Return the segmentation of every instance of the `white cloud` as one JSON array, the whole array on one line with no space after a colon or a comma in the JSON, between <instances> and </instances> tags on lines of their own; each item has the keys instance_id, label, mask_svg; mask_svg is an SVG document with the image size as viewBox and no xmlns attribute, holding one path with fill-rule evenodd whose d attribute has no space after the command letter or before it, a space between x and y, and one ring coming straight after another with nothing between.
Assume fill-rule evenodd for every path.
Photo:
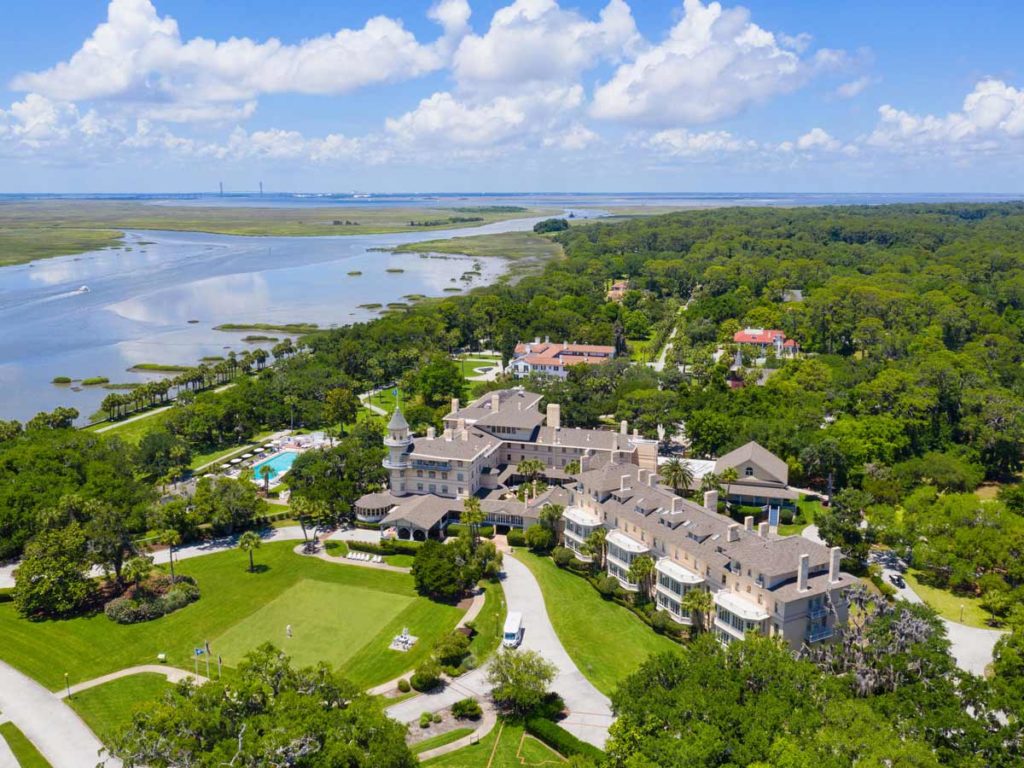
<instances>
[{"instance_id":1,"label":"white cloud","mask_svg":"<svg viewBox=\"0 0 1024 768\"><path fill-rule=\"evenodd\" d=\"M814 150L822 150L835 151L841 148L841 143L820 127L816 127L798 138L795 144L796 148L803 151Z\"/></svg>"},{"instance_id":2,"label":"white cloud","mask_svg":"<svg viewBox=\"0 0 1024 768\"><path fill-rule=\"evenodd\" d=\"M809 60L802 59L798 50L807 43L805 38L781 38L753 23L746 8L723 9L716 1L705 6L700 0L684 0L684 17L670 31L666 40L656 45L648 45L630 61L619 66L612 77L595 90L592 112L595 117L669 126L710 122L736 115L749 106L799 87L814 72L822 68L837 66L843 59L842 52L822 50Z\"/></svg>"},{"instance_id":3,"label":"white cloud","mask_svg":"<svg viewBox=\"0 0 1024 768\"><path fill-rule=\"evenodd\" d=\"M865 141L869 145L877 148L899 150L922 150L993 151L1024 138L1024 92L1000 80L986 79L977 83L974 88L964 99L961 110L942 116L913 114L886 104L879 108L879 123Z\"/></svg>"},{"instance_id":4,"label":"white cloud","mask_svg":"<svg viewBox=\"0 0 1024 768\"><path fill-rule=\"evenodd\" d=\"M582 150L599 140L599 135L580 123L574 123L563 131L557 132L544 138L541 144L545 147L551 147L571 151L577 151Z\"/></svg>"},{"instance_id":5,"label":"white cloud","mask_svg":"<svg viewBox=\"0 0 1024 768\"><path fill-rule=\"evenodd\" d=\"M624 0L612 0L603 8L597 21L591 21L575 11L562 9L555 0L516 0L495 13L484 35L469 35L463 38L454 56L453 71L461 87L478 89L493 86L511 86L519 88L528 83L574 81L583 72L604 59L616 60L639 39L630 8Z\"/></svg>"},{"instance_id":6,"label":"white cloud","mask_svg":"<svg viewBox=\"0 0 1024 768\"><path fill-rule=\"evenodd\" d=\"M107 22L100 24L72 57L43 72L25 73L13 78L12 87L62 101L110 100L149 107L140 112L156 119L188 121L213 119L232 120L252 114L258 95L270 93L342 94L370 84L412 78L444 67L454 38L464 33L470 10L465 0L443 0L433 7L430 16L445 27L445 37L435 43L421 44L399 21L383 16L372 17L359 29L346 29L290 45L273 38L261 42L235 37L219 42L198 37L183 41L176 21L168 16L160 17L150 0L110 0Z\"/></svg>"},{"instance_id":7,"label":"white cloud","mask_svg":"<svg viewBox=\"0 0 1024 768\"><path fill-rule=\"evenodd\" d=\"M835 95L842 99L850 99L854 98L866 90L871 83L871 79L865 75L836 87Z\"/></svg>"},{"instance_id":8,"label":"white cloud","mask_svg":"<svg viewBox=\"0 0 1024 768\"><path fill-rule=\"evenodd\" d=\"M682 129L667 129L652 134L642 143L648 148L669 156L690 158L706 155L718 155L756 149L756 142L741 139L726 131L711 131L695 133Z\"/></svg>"}]
</instances>

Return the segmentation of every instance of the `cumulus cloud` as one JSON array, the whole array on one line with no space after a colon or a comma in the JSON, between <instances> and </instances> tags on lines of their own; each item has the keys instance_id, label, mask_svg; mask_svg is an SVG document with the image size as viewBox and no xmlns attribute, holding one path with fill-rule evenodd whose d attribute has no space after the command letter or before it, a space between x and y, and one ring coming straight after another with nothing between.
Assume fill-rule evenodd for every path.
<instances>
[{"instance_id":1,"label":"cumulus cloud","mask_svg":"<svg viewBox=\"0 0 1024 768\"><path fill-rule=\"evenodd\" d=\"M150 105L150 117L163 120L237 119L252 114L257 96L269 93L341 94L371 84L415 77L445 67L449 50L468 25L469 7L466 0L443 0L432 7L430 16L446 30L441 40L423 45L398 20L376 15L358 29L345 29L290 45L273 38L262 42L234 37L220 42L198 37L183 41L175 18L159 15L151 0L110 0L107 22L100 24L72 57L44 71L20 74L12 81L12 88L67 102L108 99Z\"/></svg>"},{"instance_id":2,"label":"cumulus cloud","mask_svg":"<svg viewBox=\"0 0 1024 768\"><path fill-rule=\"evenodd\" d=\"M573 80L602 60L617 60L639 40L631 10L624 0L610 0L595 22L575 11L562 9L555 0L516 0L495 12L487 32L481 35L472 34L464 37L454 55L453 72L463 88L479 88L511 85L517 88L530 83Z\"/></svg>"},{"instance_id":3,"label":"cumulus cloud","mask_svg":"<svg viewBox=\"0 0 1024 768\"><path fill-rule=\"evenodd\" d=\"M653 133L643 142L645 146L661 154L676 157L689 158L708 155L718 155L756 149L756 142L741 139L726 131L711 131L695 133L682 129L669 129Z\"/></svg>"},{"instance_id":4,"label":"cumulus cloud","mask_svg":"<svg viewBox=\"0 0 1024 768\"><path fill-rule=\"evenodd\" d=\"M988 151L999 149L1011 142L1017 142L1024 138L1024 92L998 79L986 79L977 83L972 91L964 99L961 110L942 116L913 114L887 104L879 108L879 121L875 129L865 140L872 147L894 150L923 150L946 149Z\"/></svg>"},{"instance_id":5,"label":"cumulus cloud","mask_svg":"<svg viewBox=\"0 0 1024 768\"><path fill-rule=\"evenodd\" d=\"M752 22L749 11L741 6L725 10L717 1L706 5L700 0L685 0L683 16L661 44L644 46L635 57L619 66L610 79L596 88L591 112L595 117L659 125L700 124L734 116L749 106L796 88L818 69L840 65L844 59L842 52L822 50L809 59L802 58L800 51L809 43L805 37L781 38Z\"/></svg>"}]
</instances>

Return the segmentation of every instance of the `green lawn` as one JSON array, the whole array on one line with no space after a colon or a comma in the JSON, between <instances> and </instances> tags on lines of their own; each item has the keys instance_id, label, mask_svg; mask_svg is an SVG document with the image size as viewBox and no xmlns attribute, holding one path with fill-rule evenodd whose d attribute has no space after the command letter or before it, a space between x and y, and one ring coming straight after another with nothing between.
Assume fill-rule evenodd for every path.
<instances>
[{"instance_id":1,"label":"green lawn","mask_svg":"<svg viewBox=\"0 0 1024 768\"><path fill-rule=\"evenodd\" d=\"M610 695L621 680L636 670L648 656L665 651L678 651L680 646L673 641L656 633L629 610L610 601L604 600L586 580L554 565L552 561L524 551L517 551L515 556L529 567L540 584L548 613L558 637L573 660L587 679L605 694Z\"/></svg>"},{"instance_id":2,"label":"green lawn","mask_svg":"<svg viewBox=\"0 0 1024 768\"><path fill-rule=\"evenodd\" d=\"M213 468L235 456L239 456L250 451L253 446L260 444L274 434L276 430L262 432L253 437L251 441L241 446L236 445L226 448L220 448L200 454L194 454L190 466L193 471L208 464L214 465Z\"/></svg>"},{"instance_id":3,"label":"green lawn","mask_svg":"<svg viewBox=\"0 0 1024 768\"><path fill-rule=\"evenodd\" d=\"M166 423L172 414L170 407L162 410L154 409L144 417L133 421L113 422L102 422L88 428L89 432L103 430L101 434L108 436L116 436L133 445L137 445L146 433Z\"/></svg>"},{"instance_id":4,"label":"green lawn","mask_svg":"<svg viewBox=\"0 0 1024 768\"><path fill-rule=\"evenodd\" d=\"M235 666L250 649L263 642L271 642L285 650L298 666L307 666L324 660L336 668L340 668L365 645L368 638L375 637L413 602L414 598L344 585L306 579L292 586L211 641L211 648L230 666ZM292 627L292 637L286 635L286 626Z\"/></svg>"},{"instance_id":5,"label":"green lawn","mask_svg":"<svg viewBox=\"0 0 1024 768\"><path fill-rule=\"evenodd\" d=\"M484 607L473 622L476 632L471 642L470 650L478 660L482 660L490 656L497 648L500 640L507 611L504 592L499 583L483 583L486 595Z\"/></svg>"},{"instance_id":6,"label":"green lawn","mask_svg":"<svg viewBox=\"0 0 1024 768\"><path fill-rule=\"evenodd\" d=\"M396 403L396 399L393 393L394 388L387 388L373 395L365 401L381 408L390 414L394 410ZM398 394L403 406L407 404L407 398L400 388L398 388Z\"/></svg>"},{"instance_id":7,"label":"green lawn","mask_svg":"<svg viewBox=\"0 0 1024 768\"><path fill-rule=\"evenodd\" d=\"M130 724L133 711L144 702L157 700L174 687L163 675L152 673L142 673L118 679L75 694L67 701L100 739L106 742L110 735Z\"/></svg>"},{"instance_id":8,"label":"green lawn","mask_svg":"<svg viewBox=\"0 0 1024 768\"><path fill-rule=\"evenodd\" d=\"M36 748L12 722L0 724L0 735L7 743L21 768L51 768L50 764L39 752Z\"/></svg>"},{"instance_id":9,"label":"green lawn","mask_svg":"<svg viewBox=\"0 0 1024 768\"><path fill-rule=\"evenodd\" d=\"M17 616L12 603L0 603L0 657L54 691L61 687L65 670L73 684L134 665L154 662L158 653L167 653L169 663L190 670L193 666L193 649L210 640L214 654L221 652L214 641L302 581L324 585L321 601L303 607L303 614L273 619L281 626L265 628L263 636L251 637L251 648L267 637L282 645L285 624L302 627L310 611L338 617L338 645L352 640L345 617L361 608L350 601L372 590L405 606L384 624L361 628L360 643L348 656L342 672L363 687L390 680L414 667L429 654L435 640L455 627L462 612L456 607L434 603L416 595L411 575L337 564L293 553L294 541L265 544L254 556L261 572L247 573L247 554L236 550L185 560L178 565L178 572L195 576L204 596L195 603L161 619L136 625L118 625L101 614L62 621L31 622ZM421 640L409 653L390 651L386 645L405 626ZM236 654L244 643L233 638L228 650ZM330 588L339 584L351 589L339 592Z\"/></svg>"},{"instance_id":10,"label":"green lawn","mask_svg":"<svg viewBox=\"0 0 1024 768\"><path fill-rule=\"evenodd\" d=\"M560 765L566 762L561 756L541 742L525 733L522 726L500 722L491 732L478 743L426 761L423 765L435 768L532 768L535 766Z\"/></svg>"},{"instance_id":11,"label":"green lawn","mask_svg":"<svg viewBox=\"0 0 1024 768\"><path fill-rule=\"evenodd\" d=\"M501 365L501 358L468 357L466 358L460 358L456 361L460 367L461 372L464 378L470 378L480 375L476 369L483 367L493 367Z\"/></svg>"},{"instance_id":12,"label":"green lawn","mask_svg":"<svg viewBox=\"0 0 1024 768\"><path fill-rule=\"evenodd\" d=\"M991 629L987 621L992 615L981 606L981 599L957 595L949 591L923 584L919 579L919 573L911 570L904 574L909 587L916 593L943 618L973 627ZM961 606L963 606L963 612L961 620Z\"/></svg>"},{"instance_id":13,"label":"green lawn","mask_svg":"<svg viewBox=\"0 0 1024 768\"><path fill-rule=\"evenodd\" d=\"M425 739L412 745L411 748L414 754L419 754L453 742L472 733L476 729L471 727L462 727L436 736Z\"/></svg>"}]
</instances>

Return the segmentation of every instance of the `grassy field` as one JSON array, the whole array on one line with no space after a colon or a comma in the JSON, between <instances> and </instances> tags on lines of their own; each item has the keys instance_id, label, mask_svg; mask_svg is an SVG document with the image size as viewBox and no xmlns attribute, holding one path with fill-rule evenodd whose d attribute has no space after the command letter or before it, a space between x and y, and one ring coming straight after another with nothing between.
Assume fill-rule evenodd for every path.
<instances>
[{"instance_id":1,"label":"grassy field","mask_svg":"<svg viewBox=\"0 0 1024 768\"><path fill-rule=\"evenodd\" d=\"M169 408L165 410L156 409L133 421L111 422L102 422L91 426L86 429L94 432L102 430L102 434L109 436L117 436L129 444L137 445L146 433L164 424L170 417L173 411Z\"/></svg>"},{"instance_id":2,"label":"grassy field","mask_svg":"<svg viewBox=\"0 0 1024 768\"><path fill-rule=\"evenodd\" d=\"M611 694L622 679L635 671L648 656L665 651L678 651L680 646L668 638L657 634L629 610L610 601L605 601L587 581L554 565L552 560L518 550L515 556L529 567L540 584L549 616L559 638L572 659L591 683L605 694Z\"/></svg>"},{"instance_id":3,"label":"grassy field","mask_svg":"<svg viewBox=\"0 0 1024 768\"><path fill-rule=\"evenodd\" d=\"M144 702L155 701L174 687L164 676L154 673L143 673L118 679L75 694L67 701L85 722L102 741L107 742L110 735L129 724L134 710Z\"/></svg>"},{"instance_id":4,"label":"grassy field","mask_svg":"<svg viewBox=\"0 0 1024 768\"><path fill-rule=\"evenodd\" d=\"M445 745L451 743L472 733L476 729L469 727L462 727L436 736L425 739L412 745L411 748L414 754L419 754Z\"/></svg>"},{"instance_id":5,"label":"grassy field","mask_svg":"<svg viewBox=\"0 0 1024 768\"><path fill-rule=\"evenodd\" d=\"M909 587L942 617L952 621L961 623L972 627L989 629L992 627L985 621L991 617L990 613L981 606L981 599L957 595L951 592L924 584L920 581L918 572L909 569L904 575ZM963 611L961 619L961 606L963 606Z\"/></svg>"},{"instance_id":6,"label":"grassy field","mask_svg":"<svg viewBox=\"0 0 1024 768\"><path fill-rule=\"evenodd\" d=\"M52 256L74 254L118 244L122 231L128 229L188 231L241 235L315 236L416 232L480 226L502 220L540 216L549 212L537 209L496 208L476 210L453 207L410 208L365 206L295 208L151 205L139 202L81 200L77 201L35 201L5 204L0 209L0 264L15 264ZM452 222L451 218L473 218L477 221Z\"/></svg>"},{"instance_id":7,"label":"grassy field","mask_svg":"<svg viewBox=\"0 0 1024 768\"><path fill-rule=\"evenodd\" d=\"M511 723L499 722L498 726L478 743L424 762L425 766L436 768L528 768L550 765L560 765L566 762L561 756L541 742L525 733L523 727Z\"/></svg>"},{"instance_id":8,"label":"grassy field","mask_svg":"<svg viewBox=\"0 0 1024 768\"><path fill-rule=\"evenodd\" d=\"M394 388L387 388L370 396L365 402L375 405L383 409L390 414L394 409L396 405L396 398L393 392ZM402 392L401 388L398 388L398 400L402 401L403 407L407 402L407 396Z\"/></svg>"},{"instance_id":9,"label":"grassy field","mask_svg":"<svg viewBox=\"0 0 1024 768\"><path fill-rule=\"evenodd\" d=\"M480 375L476 369L483 367L492 367L501 365L501 359L492 357L467 357L465 358L459 358L456 362L460 367L463 377L468 379Z\"/></svg>"},{"instance_id":10,"label":"grassy field","mask_svg":"<svg viewBox=\"0 0 1024 768\"><path fill-rule=\"evenodd\" d=\"M435 640L453 629L462 613L457 607L437 604L416 596L410 575L327 562L294 554L294 541L266 544L254 554L260 572L247 573L247 554L236 550L180 561L178 572L195 576L202 591L201 600L159 620L133 625L118 625L101 614L62 621L31 622L17 616L12 603L0 603L0 657L54 691L61 687L65 670L73 684L137 664L153 663L159 653L167 653L169 663L191 670L194 649L209 639L213 654L228 652L237 655L244 649L245 639L229 635L225 649L215 641L242 621L252 629L249 648L268 638L283 646L286 623L298 628L318 620L314 614L333 616L338 621L339 647L357 638L363 641L348 653L342 671L361 687L376 684L403 674L428 655ZM346 616L363 613L353 600L365 598L367 590L381 595L374 599L402 607L385 622L361 627L357 635L349 634ZM300 593L320 588L320 601L307 601L292 614L263 614L265 621L254 621L251 616L302 582L310 582ZM389 651L388 643L406 625L420 640L410 653ZM308 657L302 646L318 637L297 632L290 650Z\"/></svg>"},{"instance_id":11,"label":"grassy field","mask_svg":"<svg viewBox=\"0 0 1024 768\"><path fill-rule=\"evenodd\" d=\"M507 611L504 592L499 584L486 582L482 584L486 594L484 607L473 622L476 632L471 642L470 650L479 661L486 658L492 654L497 648L500 640Z\"/></svg>"},{"instance_id":12,"label":"grassy field","mask_svg":"<svg viewBox=\"0 0 1024 768\"><path fill-rule=\"evenodd\" d=\"M21 768L51 768L50 764L39 752L36 748L12 722L0 724L0 735L7 743Z\"/></svg>"}]
</instances>

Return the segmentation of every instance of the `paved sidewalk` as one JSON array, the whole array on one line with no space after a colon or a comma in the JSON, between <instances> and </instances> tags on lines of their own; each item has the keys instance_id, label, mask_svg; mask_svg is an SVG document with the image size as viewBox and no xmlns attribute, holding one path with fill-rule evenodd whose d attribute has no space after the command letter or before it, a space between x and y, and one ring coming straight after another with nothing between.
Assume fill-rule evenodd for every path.
<instances>
[{"instance_id":1,"label":"paved sidewalk","mask_svg":"<svg viewBox=\"0 0 1024 768\"><path fill-rule=\"evenodd\" d=\"M70 687L71 696L82 691L122 678L138 674L151 673L162 675L171 683L176 683L186 679L193 680L197 685L208 681L205 676L195 674L179 668L166 665L151 664L135 666L127 668L76 684ZM67 688L55 693L58 698L65 699L68 695Z\"/></svg>"},{"instance_id":2,"label":"paved sidewalk","mask_svg":"<svg viewBox=\"0 0 1024 768\"><path fill-rule=\"evenodd\" d=\"M0 768L21 768L9 746L3 736L0 736ZM3 716L0 716L0 723L4 722Z\"/></svg>"},{"instance_id":3,"label":"paved sidewalk","mask_svg":"<svg viewBox=\"0 0 1024 768\"><path fill-rule=\"evenodd\" d=\"M453 742L421 753L417 757L422 762L458 750L476 743L490 733L497 723L497 714L493 707L486 702L482 704L483 712L479 725L472 733Z\"/></svg>"},{"instance_id":4,"label":"paved sidewalk","mask_svg":"<svg viewBox=\"0 0 1024 768\"><path fill-rule=\"evenodd\" d=\"M103 745L76 713L53 693L5 663L0 662L0 709L38 749L54 768L96 768ZM111 759L106 763L113 768L121 765L119 761Z\"/></svg>"}]
</instances>

